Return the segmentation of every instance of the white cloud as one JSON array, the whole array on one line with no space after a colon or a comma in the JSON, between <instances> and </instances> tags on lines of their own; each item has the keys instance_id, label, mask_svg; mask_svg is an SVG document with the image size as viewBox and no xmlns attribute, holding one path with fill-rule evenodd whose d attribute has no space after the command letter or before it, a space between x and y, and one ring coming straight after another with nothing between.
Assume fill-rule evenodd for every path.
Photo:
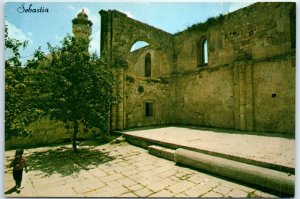
<instances>
[{"instance_id":1,"label":"white cloud","mask_svg":"<svg viewBox=\"0 0 300 199\"><path fill-rule=\"evenodd\" d=\"M230 3L228 10L228 12L233 12L239 9L250 5L254 3L255 2L238 2L240 3L232 2L234 3Z\"/></svg>"},{"instance_id":2,"label":"white cloud","mask_svg":"<svg viewBox=\"0 0 300 199\"><path fill-rule=\"evenodd\" d=\"M55 35L55 39L59 41L63 40L63 36L61 36Z\"/></svg>"},{"instance_id":3,"label":"white cloud","mask_svg":"<svg viewBox=\"0 0 300 199\"><path fill-rule=\"evenodd\" d=\"M76 8L72 5L67 5L67 9L74 11L75 9Z\"/></svg>"},{"instance_id":4,"label":"white cloud","mask_svg":"<svg viewBox=\"0 0 300 199\"><path fill-rule=\"evenodd\" d=\"M133 14L129 11L120 10L120 12L121 12L127 15L128 17L133 18L134 18Z\"/></svg>"},{"instance_id":5,"label":"white cloud","mask_svg":"<svg viewBox=\"0 0 300 199\"><path fill-rule=\"evenodd\" d=\"M96 51L97 54L100 55L100 30L97 30L97 31L93 33L91 38L90 47L89 49L90 53L94 53Z\"/></svg>"},{"instance_id":6,"label":"white cloud","mask_svg":"<svg viewBox=\"0 0 300 199\"><path fill-rule=\"evenodd\" d=\"M5 23L8 27L8 34L10 38L18 39L19 41L24 42L26 40L30 43L28 44L33 44L33 40L24 33L22 29L19 28L15 25L11 23L6 20L5 19ZM30 33L29 31L27 34L30 36L28 33Z\"/></svg>"},{"instance_id":7,"label":"white cloud","mask_svg":"<svg viewBox=\"0 0 300 199\"><path fill-rule=\"evenodd\" d=\"M31 32L27 32L27 34L29 37L33 37L33 33Z\"/></svg>"}]
</instances>

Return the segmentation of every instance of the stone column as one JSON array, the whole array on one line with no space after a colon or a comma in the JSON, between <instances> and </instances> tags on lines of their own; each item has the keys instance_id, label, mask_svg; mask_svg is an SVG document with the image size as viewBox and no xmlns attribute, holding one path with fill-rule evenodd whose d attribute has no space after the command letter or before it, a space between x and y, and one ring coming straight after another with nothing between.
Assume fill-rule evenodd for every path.
<instances>
[{"instance_id":1,"label":"stone column","mask_svg":"<svg viewBox=\"0 0 300 199\"><path fill-rule=\"evenodd\" d=\"M247 64L245 70L245 104L246 122L246 130L248 131L252 131L254 130L253 111L253 91L252 93L253 87L253 81L252 68L252 64Z\"/></svg>"},{"instance_id":2,"label":"stone column","mask_svg":"<svg viewBox=\"0 0 300 199\"><path fill-rule=\"evenodd\" d=\"M253 97L252 90L253 86L252 73L252 65L246 62L242 61L235 63L233 70L233 82L234 86L235 118L235 129L241 130L244 131L251 131L254 129L253 118Z\"/></svg>"},{"instance_id":3,"label":"stone column","mask_svg":"<svg viewBox=\"0 0 300 199\"><path fill-rule=\"evenodd\" d=\"M239 65L238 65L239 83L239 98L240 116L240 130L244 131L245 129L246 131L246 110L245 93L245 65L241 64Z\"/></svg>"},{"instance_id":4,"label":"stone column","mask_svg":"<svg viewBox=\"0 0 300 199\"><path fill-rule=\"evenodd\" d=\"M122 86L123 84L123 93L122 91L123 97L123 128L121 129L126 129L127 124L126 123L126 99L127 101L126 94L126 74L125 70L123 70L123 74L122 76L123 80L121 81L123 81Z\"/></svg>"},{"instance_id":5,"label":"stone column","mask_svg":"<svg viewBox=\"0 0 300 199\"><path fill-rule=\"evenodd\" d=\"M116 112L117 108L117 105L113 105L111 109L111 120L110 118L111 122L111 125L110 130L112 131L116 129L117 125L117 119L116 114L117 116L117 110Z\"/></svg>"},{"instance_id":6,"label":"stone column","mask_svg":"<svg viewBox=\"0 0 300 199\"><path fill-rule=\"evenodd\" d=\"M122 69L119 70L119 75L118 80L119 78L119 83L117 87L117 92L118 94L121 98L118 104L117 105L117 110L116 116L117 114L116 121L117 119L116 124L117 124L116 126L118 130L123 130L124 128L123 129L124 120L123 122L124 116L124 104L123 100L124 100L123 81L123 76L124 70Z\"/></svg>"},{"instance_id":7,"label":"stone column","mask_svg":"<svg viewBox=\"0 0 300 199\"><path fill-rule=\"evenodd\" d=\"M234 123L235 125L235 129L239 130L240 128L240 98L239 81L239 76L238 67L235 65L234 64L233 71L233 85L234 103L234 111L235 119Z\"/></svg>"}]
</instances>

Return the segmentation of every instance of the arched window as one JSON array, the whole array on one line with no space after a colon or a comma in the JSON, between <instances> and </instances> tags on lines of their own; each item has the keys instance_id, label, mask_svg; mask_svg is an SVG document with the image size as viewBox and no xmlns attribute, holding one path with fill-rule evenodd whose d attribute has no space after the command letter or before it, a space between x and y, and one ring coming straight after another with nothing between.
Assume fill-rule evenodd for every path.
<instances>
[{"instance_id":1,"label":"arched window","mask_svg":"<svg viewBox=\"0 0 300 199\"><path fill-rule=\"evenodd\" d=\"M138 41L134 43L131 48L130 51L131 52L138 50L142 48L150 45L150 44L144 41Z\"/></svg>"},{"instance_id":2,"label":"arched window","mask_svg":"<svg viewBox=\"0 0 300 199\"><path fill-rule=\"evenodd\" d=\"M197 66L200 67L208 64L208 43L206 38L203 39L197 42Z\"/></svg>"},{"instance_id":3,"label":"arched window","mask_svg":"<svg viewBox=\"0 0 300 199\"><path fill-rule=\"evenodd\" d=\"M150 53L147 53L145 57L145 77L151 77L151 57Z\"/></svg>"},{"instance_id":4,"label":"arched window","mask_svg":"<svg viewBox=\"0 0 300 199\"><path fill-rule=\"evenodd\" d=\"M208 50L207 41L205 38L202 43L202 49L203 63L202 64L204 65L208 64Z\"/></svg>"}]
</instances>

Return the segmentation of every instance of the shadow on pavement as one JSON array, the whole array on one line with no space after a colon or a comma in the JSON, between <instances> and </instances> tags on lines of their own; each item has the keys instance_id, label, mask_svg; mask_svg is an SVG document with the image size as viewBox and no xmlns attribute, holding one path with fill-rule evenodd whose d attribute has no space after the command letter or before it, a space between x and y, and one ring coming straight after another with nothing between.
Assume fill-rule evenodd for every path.
<instances>
[{"instance_id":1,"label":"shadow on pavement","mask_svg":"<svg viewBox=\"0 0 300 199\"><path fill-rule=\"evenodd\" d=\"M14 187L10 189L6 191L5 190L5 195L10 194L14 192L16 192L16 188Z\"/></svg>"},{"instance_id":2,"label":"shadow on pavement","mask_svg":"<svg viewBox=\"0 0 300 199\"><path fill-rule=\"evenodd\" d=\"M27 155L27 160L30 171L41 171L46 175L44 176L49 176L56 173L64 176L68 176L73 175L83 170L87 170L95 168L100 164L106 163L115 159L115 157L109 155L109 152L102 151L92 148L79 148L75 154L71 148L63 147L59 147L61 148L47 150L42 152L34 152L28 156Z\"/></svg>"}]
</instances>

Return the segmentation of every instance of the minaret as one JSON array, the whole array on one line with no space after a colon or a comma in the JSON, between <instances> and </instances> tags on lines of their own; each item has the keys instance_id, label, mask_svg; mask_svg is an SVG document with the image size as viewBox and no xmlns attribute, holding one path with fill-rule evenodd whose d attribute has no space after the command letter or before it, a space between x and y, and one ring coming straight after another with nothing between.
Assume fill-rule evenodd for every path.
<instances>
[{"instance_id":1,"label":"minaret","mask_svg":"<svg viewBox=\"0 0 300 199\"><path fill-rule=\"evenodd\" d=\"M87 47L89 43L89 36L91 35L92 31L92 27L93 23L89 20L87 15L84 10L83 8L82 10L77 16L77 18L74 18L72 21L73 27L72 25L72 30L74 35L76 39L79 39L85 42L86 42Z\"/></svg>"}]
</instances>

